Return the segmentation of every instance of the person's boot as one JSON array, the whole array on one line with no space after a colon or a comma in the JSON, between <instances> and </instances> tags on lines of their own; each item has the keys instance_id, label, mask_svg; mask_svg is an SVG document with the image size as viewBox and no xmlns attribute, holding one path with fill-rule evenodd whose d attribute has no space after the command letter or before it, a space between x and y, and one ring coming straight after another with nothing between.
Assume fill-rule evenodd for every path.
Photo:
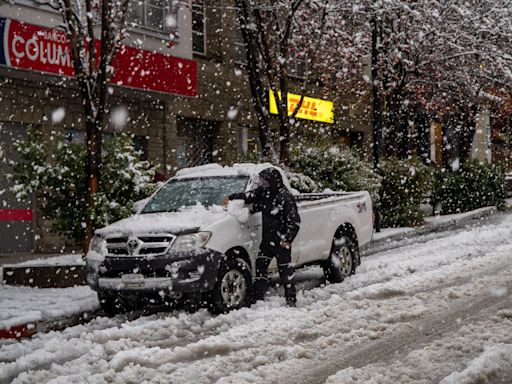
<instances>
[{"instance_id":1,"label":"person's boot","mask_svg":"<svg viewBox=\"0 0 512 384\"><path fill-rule=\"evenodd\" d=\"M292 297L287 297L286 299L286 303L288 307L296 307L296 298Z\"/></svg>"},{"instance_id":2,"label":"person's boot","mask_svg":"<svg viewBox=\"0 0 512 384\"><path fill-rule=\"evenodd\" d=\"M264 300L264 294L260 294L253 292L253 294L251 296L251 301L250 299L251 304L255 304L256 302L260 300Z\"/></svg>"},{"instance_id":3,"label":"person's boot","mask_svg":"<svg viewBox=\"0 0 512 384\"><path fill-rule=\"evenodd\" d=\"M255 304L256 302L260 300L264 300L265 293L267 289L267 280L264 278L257 278L254 283L253 286L253 290L251 296L251 304Z\"/></svg>"}]
</instances>

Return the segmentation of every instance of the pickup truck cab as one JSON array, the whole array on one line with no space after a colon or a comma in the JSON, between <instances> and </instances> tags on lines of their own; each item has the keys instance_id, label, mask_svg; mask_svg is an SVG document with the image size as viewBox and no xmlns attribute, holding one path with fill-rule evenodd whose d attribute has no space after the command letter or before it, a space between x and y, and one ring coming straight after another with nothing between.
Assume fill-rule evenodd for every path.
<instances>
[{"instance_id":1,"label":"pickup truck cab","mask_svg":"<svg viewBox=\"0 0 512 384\"><path fill-rule=\"evenodd\" d=\"M127 307L129 303L147 300L169 302L185 297L200 297L214 312L222 312L249 305L256 258L261 237L261 213L254 213L241 201L232 201L225 210L221 205L225 196L254 189L257 185L259 172L274 165L266 164L238 164L228 167L213 164L181 170L158 190L133 216L95 231L87 257L87 277L89 285L97 291L102 308L108 313L114 313ZM331 282L340 282L346 277L354 273L360 263L359 248L370 241L373 231L371 198L367 192L340 192L309 194L300 194L292 189L284 172L276 167L282 175L285 185L295 194L301 220L301 228L292 245L292 260L296 267L318 264L323 267L326 278ZM274 261L268 269L277 268Z\"/></svg>"}]
</instances>

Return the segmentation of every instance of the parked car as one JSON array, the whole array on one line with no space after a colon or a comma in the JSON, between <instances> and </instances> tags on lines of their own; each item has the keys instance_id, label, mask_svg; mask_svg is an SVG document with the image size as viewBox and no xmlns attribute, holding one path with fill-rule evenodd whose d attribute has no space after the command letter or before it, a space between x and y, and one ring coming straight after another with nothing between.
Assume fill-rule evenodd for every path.
<instances>
[{"instance_id":1,"label":"parked car","mask_svg":"<svg viewBox=\"0 0 512 384\"><path fill-rule=\"evenodd\" d=\"M132 216L96 231L87 256L87 277L89 285L97 291L102 308L110 314L123 309L130 303L148 299L168 302L186 297L199 298L214 312L222 312L249 305L256 258L261 236L261 213L253 213L240 201L232 201L226 210L221 205L224 197L233 193L255 189L260 172L272 164L236 164L230 167L212 164L182 170L165 184ZM370 241L373 231L371 198L367 191L300 194L291 189L284 171L278 168L286 185L296 197L302 226L292 246L292 260L297 268L314 264L322 265L327 280L336 284L354 272L360 263L359 248ZM274 261L268 270L277 269Z\"/></svg>"}]
</instances>

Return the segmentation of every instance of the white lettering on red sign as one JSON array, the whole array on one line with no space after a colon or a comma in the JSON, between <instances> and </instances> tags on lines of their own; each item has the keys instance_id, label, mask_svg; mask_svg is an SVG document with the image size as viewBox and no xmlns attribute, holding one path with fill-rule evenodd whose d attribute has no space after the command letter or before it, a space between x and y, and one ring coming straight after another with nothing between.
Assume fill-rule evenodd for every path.
<instances>
[{"instance_id":1,"label":"white lettering on red sign","mask_svg":"<svg viewBox=\"0 0 512 384\"><path fill-rule=\"evenodd\" d=\"M12 52L16 58L21 59L25 57L34 62L38 61L43 64L54 64L67 67L72 68L70 53L67 47L63 47L60 41L57 43L54 41L62 38L55 38L55 33L51 39L52 40L39 40L36 34L26 41L22 36L14 36L12 43Z\"/></svg>"}]
</instances>

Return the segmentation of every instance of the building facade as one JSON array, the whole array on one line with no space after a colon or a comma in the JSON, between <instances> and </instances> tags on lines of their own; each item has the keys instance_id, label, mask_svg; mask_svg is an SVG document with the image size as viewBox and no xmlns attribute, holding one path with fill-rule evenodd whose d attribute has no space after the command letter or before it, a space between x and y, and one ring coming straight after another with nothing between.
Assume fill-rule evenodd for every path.
<instances>
[{"instance_id":1,"label":"building facade","mask_svg":"<svg viewBox=\"0 0 512 384\"><path fill-rule=\"evenodd\" d=\"M227 164L247 158L258 146L255 112L252 107L236 15L232 0L193 0L167 3L144 0L133 2L129 15L129 27L124 47L114 60L115 74L109 90L109 112L123 107L127 112L126 124L121 127L106 120L107 133L124 131L134 135L135 144L163 175L170 177L180 168L214 162ZM10 146L17 137L23 137L29 125L41 129L47 138L64 134L70 140L84 141L83 109L75 82L65 34L59 29L60 14L49 8L36 6L32 0L16 0L0 4L0 33L3 38L0 53L0 142L6 158L15 158ZM43 251L58 252L68 241L46 231L47 226L38 215L36 201L18 203L9 191L6 174L10 171L5 164L0 164L0 234L0 253ZM332 143L342 145L357 145L368 150L371 142L371 114L365 97L351 95L347 90L346 97L334 104L334 123L324 123L312 120L301 120L295 128L294 139L300 141L311 135L328 136ZM306 96L322 100L322 87L313 82L301 88L301 63L295 62L296 89L305 89Z\"/></svg>"}]
</instances>

